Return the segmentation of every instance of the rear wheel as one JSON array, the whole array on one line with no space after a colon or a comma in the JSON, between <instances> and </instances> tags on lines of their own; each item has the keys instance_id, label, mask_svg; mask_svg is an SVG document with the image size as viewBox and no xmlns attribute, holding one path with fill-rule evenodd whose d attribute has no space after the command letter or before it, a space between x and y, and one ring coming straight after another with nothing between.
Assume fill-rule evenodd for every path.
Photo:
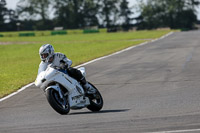
<instances>
[{"instance_id":1,"label":"rear wheel","mask_svg":"<svg viewBox=\"0 0 200 133\"><path fill-rule=\"evenodd\" d=\"M88 94L88 97L90 101L90 105L87 106L88 109L94 112L99 111L102 109L103 105L103 99L100 93L96 87L90 83L89 83L96 91L96 93L94 94Z\"/></svg>"},{"instance_id":2,"label":"rear wheel","mask_svg":"<svg viewBox=\"0 0 200 133\"><path fill-rule=\"evenodd\" d=\"M46 96L49 103L53 109L57 112L61 114L68 114L70 110L69 101L68 103L68 98L67 96L63 96L63 98L60 97L59 92L55 90L52 88L48 89L46 92Z\"/></svg>"}]
</instances>

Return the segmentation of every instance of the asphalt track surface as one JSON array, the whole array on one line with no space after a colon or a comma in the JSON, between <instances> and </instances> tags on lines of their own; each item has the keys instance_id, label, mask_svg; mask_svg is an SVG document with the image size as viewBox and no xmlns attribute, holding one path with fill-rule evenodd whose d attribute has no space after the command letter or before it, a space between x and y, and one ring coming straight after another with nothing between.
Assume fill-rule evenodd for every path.
<instances>
[{"instance_id":1,"label":"asphalt track surface","mask_svg":"<svg viewBox=\"0 0 200 133\"><path fill-rule=\"evenodd\" d=\"M93 113L86 109L78 110L71 110L69 115L61 115L55 112L49 105L44 95L41 90L33 85L20 93L10 98L0 102L0 133L88 133L150 133L177 133L181 132L196 133L200 132L200 31L192 31L188 32L181 32L175 33L165 38L127 51L86 65L87 79L96 85L99 89L104 99L104 106L101 112Z\"/></svg>"}]
</instances>

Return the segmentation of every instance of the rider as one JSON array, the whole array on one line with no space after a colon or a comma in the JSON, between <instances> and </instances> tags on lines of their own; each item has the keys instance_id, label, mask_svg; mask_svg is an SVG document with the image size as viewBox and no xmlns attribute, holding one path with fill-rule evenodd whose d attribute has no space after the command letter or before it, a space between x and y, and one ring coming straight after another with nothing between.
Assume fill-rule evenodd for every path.
<instances>
[{"instance_id":1,"label":"rider","mask_svg":"<svg viewBox=\"0 0 200 133\"><path fill-rule=\"evenodd\" d=\"M86 93L91 94L95 93L95 91L96 90L92 89L91 85L87 82L85 78L79 70L72 67L71 68L72 62L72 61L67 58L63 53L54 53L54 49L52 45L48 44L45 44L41 46L39 50L39 54L41 59L41 62L39 66L38 73L38 75L41 71L45 71L48 65L49 65L54 68L63 70L66 69L68 74L72 77L76 79L76 80L80 82L86 92Z\"/></svg>"}]
</instances>

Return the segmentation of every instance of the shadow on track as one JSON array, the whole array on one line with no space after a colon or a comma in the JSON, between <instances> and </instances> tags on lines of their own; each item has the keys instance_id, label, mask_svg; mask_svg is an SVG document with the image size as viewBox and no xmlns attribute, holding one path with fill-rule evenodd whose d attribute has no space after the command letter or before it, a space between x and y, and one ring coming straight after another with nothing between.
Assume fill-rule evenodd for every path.
<instances>
[{"instance_id":1,"label":"shadow on track","mask_svg":"<svg viewBox=\"0 0 200 133\"><path fill-rule=\"evenodd\" d=\"M94 114L107 113L116 113L129 111L131 109L118 109L116 110L103 110L95 112L87 111L89 112L77 112L71 113L68 115L72 115L85 114Z\"/></svg>"}]
</instances>

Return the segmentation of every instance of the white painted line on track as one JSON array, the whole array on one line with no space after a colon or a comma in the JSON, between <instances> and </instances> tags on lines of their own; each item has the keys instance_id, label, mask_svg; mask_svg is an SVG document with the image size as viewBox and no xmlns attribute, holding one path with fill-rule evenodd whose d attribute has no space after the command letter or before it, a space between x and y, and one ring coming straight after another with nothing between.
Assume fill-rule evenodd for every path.
<instances>
[{"instance_id":1,"label":"white painted line on track","mask_svg":"<svg viewBox=\"0 0 200 133\"><path fill-rule=\"evenodd\" d=\"M116 55L121 53L132 49L140 46L148 44L148 43L157 41L165 38L170 35L174 33L175 32L171 32L167 34L161 37L162 38L155 39L151 41L142 43L138 45L132 46L122 50L109 55L98 58L91 61L85 63L78 66L76 66L76 68L87 65L88 64L90 64L97 61L107 58L111 56Z\"/></svg>"},{"instance_id":2,"label":"white painted line on track","mask_svg":"<svg viewBox=\"0 0 200 133\"><path fill-rule=\"evenodd\" d=\"M157 41L165 38L174 33L175 32L171 32L161 37L148 42L145 42L138 45L132 46L122 50L109 55L98 58L82 64L75 67L76 68L87 65L100 60L107 58L111 56L119 54L126 51L130 50L134 48L148 44L148 43ZM31 83L23 87L17 91L13 93L12 93L9 95L0 99L0 103L1 102L15 95L29 87L34 84L34 83L35 82Z\"/></svg>"},{"instance_id":3,"label":"white painted line on track","mask_svg":"<svg viewBox=\"0 0 200 133\"><path fill-rule=\"evenodd\" d=\"M0 99L0 103L1 102L15 95L29 87L35 83L31 83L25 86L13 93L12 93L9 95Z\"/></svg>"},{"instance_id":4,"label":"white painted line on track","mask_svg":"<svg viewBox=\"0 0 200 133\"><path fill-rule=\"evenodd\" d=\"M177 130L169 131L165 131L151 132L145 132L148 133L179 133L192 132L199 132L200 130L200 129L188 129L184 130Z\"/></svg>"}]
</instances>

